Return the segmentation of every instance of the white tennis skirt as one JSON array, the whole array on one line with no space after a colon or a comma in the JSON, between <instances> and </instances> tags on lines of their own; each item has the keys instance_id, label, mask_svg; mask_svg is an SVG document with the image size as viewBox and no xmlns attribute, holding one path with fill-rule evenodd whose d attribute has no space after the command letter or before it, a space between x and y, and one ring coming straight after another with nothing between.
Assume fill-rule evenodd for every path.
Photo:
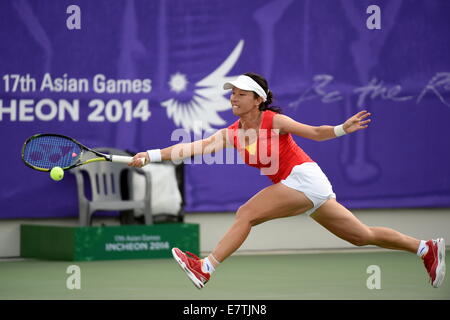
<instances>
[{"instance_id":1,"label":"white tennis skirt","mask_svg":"<svg viewBox=\"0 0 450 320\"><path fill-rule=\"evenodd\" d=\"M286 186L304 193L307 198L311 200L313 204L313 208L305 212L309 216L330 198L336 198L336 196L332 189L332 185L317 163L313 162L305 162L305 163L295 166L288 177L280 182Z\"/></svg>"}]
</instances>

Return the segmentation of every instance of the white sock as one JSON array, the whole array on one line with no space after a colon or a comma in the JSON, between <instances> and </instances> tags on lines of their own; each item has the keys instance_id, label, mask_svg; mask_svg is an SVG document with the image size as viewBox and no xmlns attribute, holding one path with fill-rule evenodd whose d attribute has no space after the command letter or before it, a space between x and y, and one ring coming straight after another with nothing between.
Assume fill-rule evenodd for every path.
<instances>
[{"instance_id":1,"label":"white sock","mask_svg":"<svg viewBox=\"0 0 450 320\"><path fill-rule=\"evenodd\" d=\"M202 271L207 273L212 274L215 270L215 269L212 264L209 260L207 256L206 258L203 259L202 267Z\"/></svg>"},{"instance_id":2,"label":"white sock","mask_svg":"<svg viewBox=\"0 0 450 320\"><path fill-rule=\"evenodd\" d=\"M417 254L419 257L423 257L428 251L428 246L426 245L426 241L422 240L421 239L419 246L417 253Z\"/></svg>"}]
</instances>

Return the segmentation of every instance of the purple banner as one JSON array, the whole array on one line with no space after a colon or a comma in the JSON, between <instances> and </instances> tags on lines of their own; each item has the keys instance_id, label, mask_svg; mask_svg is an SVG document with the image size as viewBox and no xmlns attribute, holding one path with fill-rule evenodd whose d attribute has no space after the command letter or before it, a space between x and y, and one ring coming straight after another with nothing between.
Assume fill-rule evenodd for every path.
<instances>
[{"instance_id":1,"label":"purple banner","mask_svg":"<svg viewBox=\"0 0 450 320\"><path fill-rule=\"evenodd\" d=\"M373 114L370 128L352 135L320 143L298 137L294 138L328 176L340 201L350 208L450 207L450 148L448 126L450 119L450 18L450 1L282 0L179 1L161 0L98 1L4 0L0 2L0 137L1 156L0 218L53 217L78 216L75 178L69 174L60 182L51 181L48 174L34 171L24 165L20 158L21 147L26 138L36 133L58 133L73 137L89 147L112 147L138 152L153 148L163 148L182 141L174 132L183 129L192 139L203 137L235 122L223 83L245 72L258 72L268 79L277 106L287 115L300 122L312 125L337 125L360 110L367 109ZM233 211L270 182L255 169L238 162L234 164L195 162L186 165L185 176L186 211Z\"/></svg>"}]
</instances>

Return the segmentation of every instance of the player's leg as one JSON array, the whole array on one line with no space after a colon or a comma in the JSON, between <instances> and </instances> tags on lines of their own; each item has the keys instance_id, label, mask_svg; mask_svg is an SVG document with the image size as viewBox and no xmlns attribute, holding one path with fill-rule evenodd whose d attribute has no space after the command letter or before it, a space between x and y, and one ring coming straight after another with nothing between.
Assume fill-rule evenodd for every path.
<instances>
[{"instance_id":1,"label":"player's leg","mask_svg":"<svg viewBox=\"0 0 450 320\"><path fill-rule=\"evenodd\" d=\"M399 250L403 250L416 253L419 246L420 240L411 237L389 228L381 227L369 227L364 224L358 219L346 208L334 199L331 199L326 202L311 215L312 218L328 230L337 236L357 246L374 245L385 248Z\"/></svg>"},{"instance_id":2,"label":"player's leg","mask_svg":"<svg viewBox=\"0 0 450 320\"><path fill-rule=\"evenodd\" d=\"M444 239L440 238L434 240L422 241L406 235L392 229L383 227L369 227L365 225L354 216L350 211L340 204L334 199L330 199L314 212L311 217L335 235L358 246L370 245L374 245L385 248L391 249L408 251L416 254L422 258L431 283L435 287L440 287L445 277L446 268L445 263L445 243Z\"/></svg>"},{"instance_id":3,"label":"player's leg","mask_svg":"<svg viewBox=\"0 0 450 320\"><path fill-rule=\"evenodd\" d=\"M202 288L209 279L211 274L217 265L228 257L240 247L247 237L252 227L263 222L274 219L296 215L304 212L312 208L313 204L303 193L279 183L270 186L259 192L238 209L234 222L219 242L211 254L206 259L201 259L189 253L186 254L177 248L172 249L173 256L184 271L197 288Z\"/></svg>"},{"instance_id":4,"label":"player's leg","mask_svg":"<svg viewBox=\"0 0 450 320\"><path fill-rule=\"evenodd\" d=\"M222 262L240 247L247 237L252 227L269 220L297 215L306 211L313 207L312 203L303 193L288 187L280 183L268 187L259 192L237 210L234 222L211 253L217 261Z\"/></svg>"}]
</instances>

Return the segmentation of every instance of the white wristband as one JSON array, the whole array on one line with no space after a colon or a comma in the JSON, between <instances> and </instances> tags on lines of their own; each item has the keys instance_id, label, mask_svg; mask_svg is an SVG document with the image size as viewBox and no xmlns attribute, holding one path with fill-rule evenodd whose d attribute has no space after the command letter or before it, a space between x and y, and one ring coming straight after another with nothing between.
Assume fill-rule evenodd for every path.
<instances>
[{"instance_id":1,"label":"white wristband","mask_svg":"<svg viewBox=\"0 0 450 320\"><path fill-rule=\"evenodd\" d=\"M150 162L161 162L162 160L161 149L151 149L153 150L148 150L147 152L149 156L150 160Z\"/></svg>"},{"instance_id":2,"label":"white wristband","mask_svg":"<svg viewBox=\"0 0 450 320\"><path fill-rule=\"evenodd\" d=\"M337 138L338 137L345 135L346 133L343 127L343 124L339 125L334 127L334 132Z\"/></svg>"}]
</instances>

